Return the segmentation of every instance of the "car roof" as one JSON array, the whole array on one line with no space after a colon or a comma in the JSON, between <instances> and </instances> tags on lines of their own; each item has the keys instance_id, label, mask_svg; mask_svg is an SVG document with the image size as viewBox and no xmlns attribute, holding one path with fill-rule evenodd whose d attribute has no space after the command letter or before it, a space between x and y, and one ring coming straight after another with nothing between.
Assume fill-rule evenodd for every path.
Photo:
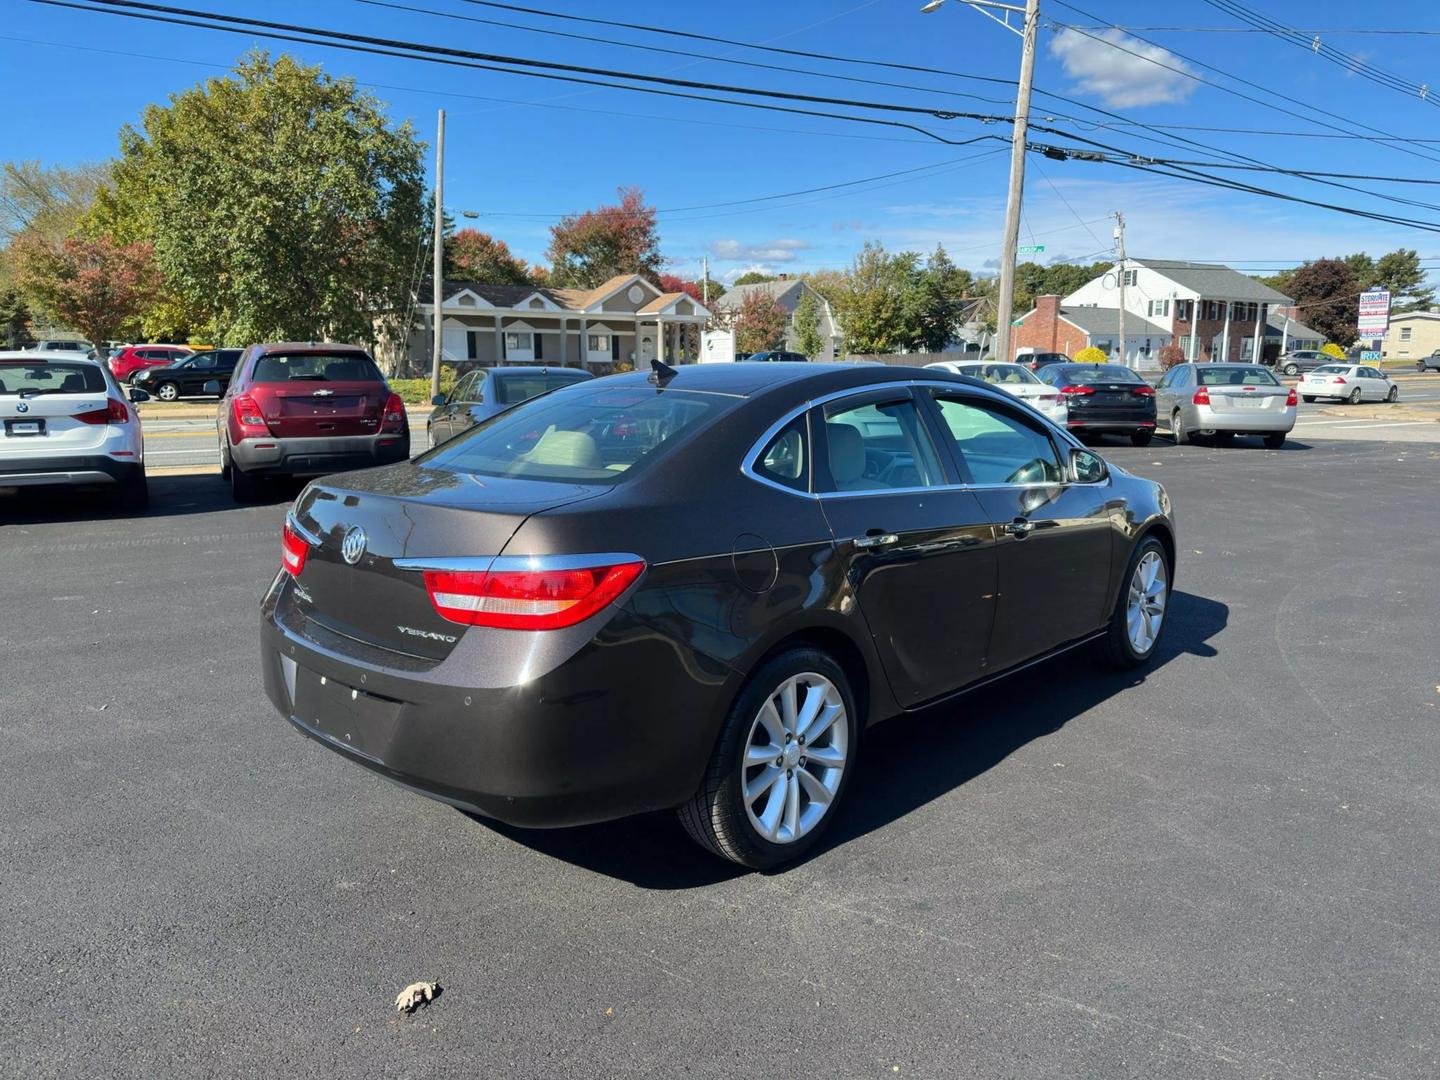
<instances>
[{"instance_id":1,"label":"car roof","mask_svg":"<svg viewBox=\"0 0 1440 1080\"><path fill-rule=\"evenodd\" d=\"M522 365L500 366L483 369L491 375L521 375L539 373L554 373L571 374L587 377L593 377L592 373L577 368L573 368L558 364L553 365L538 364L534 365Z\"/></svg>"},{"instance_id":2,"label":"car roof","mask_svg":"<svg viewBox=\"0 0 1440 1080\"><path fill-rule=\"evenodd\" d=\"M69 355L67 350L49 350L30 349L26 350L0 351L0 361L15 360L23 360L50 363L65 363L69 364L84 363L98 367L102 366L100 361L83 354Z\"/></svg>"},{"instance_id":3,"label":"car roof","mask_svg":"<svg viewBox=\"0 0 1440 1080\"><path fill-rule=\"evenodd\" d=\"M842 362L776 362L764 364L707 363L679 366L674 377L666 381L663 389L700 391L750 397L776 389L802 386L813 393L821 394L864 386L921 379L951 381L961 385L990 389L989 385L979 380L938 369L884 365L866 365ZM650 371L636 371L598 379L607 386L654 386Z\"/></svg>"},{"instance_id":4,"label":"car roof","mask_svg":"<svg viewBox=\"0 0 1440 1080\"><path fill-rule=\"evenodd\" d=\"M369 351L362 346L346 343L305 341L259 343L250 347L258 355L277 353L296 354L350 352L369 357Z\"/></svg>"}]
</instances>

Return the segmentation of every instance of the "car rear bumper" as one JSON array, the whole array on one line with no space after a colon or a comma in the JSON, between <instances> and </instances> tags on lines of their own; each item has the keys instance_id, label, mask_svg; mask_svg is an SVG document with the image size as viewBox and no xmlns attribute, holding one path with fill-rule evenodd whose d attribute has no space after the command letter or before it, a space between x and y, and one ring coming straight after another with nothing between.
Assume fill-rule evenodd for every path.
<instances>
[{"instance_id":1,"label":"car rear bumper","mask_svg":"<svg viewBox=\"0 0 1440 1080\"><path fill-rule=\"evenodd\" d=\"M1069 431L1080 433L1091 432L1101 433L1110 432L1134 432L1153 431L1157 425L1154 417L1139 417L1131 419L1101 419L1079 418L1072 415L1065 424Z\"/></svg>"},{"instance_id":2,"label":"car rear bumper","mask_svg":"<svg viewBox=\"0 0 1440 1080\"><path fill-rule=\"evenodd\" d=\"M1292 406L1276 412L1265 409L1236 409L1221 411L1213 407L1190 405L1187 410L1186 426L1195 432L1222 431L1242 434L1257 433L1289 432L1295 427L1296 411Z\"/></svg>"},{"instance_id":3,"label":"car rear bumper","mask_svg":"<svg viewBox=\"0 0 1440 1080\"><path fill-rule=\"evenodd\" d=\"M410 438L408 430L395 434L298 438L259 437L230 444L230 461L249 474L315 476L405 461L410 457Z\"/></svg>"},{"instance_id":4,"label":"car rear bumper","mask_svg":"<svg viewBox=\"0 0 1440 1080\"><path fill-rule=\"evenodd\" d=\"M718 731L730 668L695 653L682 654L622 608L597 636L583 626L551 635L527 635L530 647L515 650L515 631L470 631L443 662L419 661L329 633L308 620L292 579L281 573L263 602L261 657L266 693L277 710L302 732L345 757L422 794L490 818L523 827L558 827L602 821L680 805L698 788ZM508 648L492 635L510 635Z\"/></svg>"},{"instance_id":5,"label":"car rear bumper","mask_svg":"<svg viewBox=\"0 0 1440 1080\"><path fill-rule=\"evenodd\" d=\"M0 458L0 487L67 485L101 485L119 483L138 472L143 473L143 463L135 461L122 461L102 455L78 454L5 460Z\"/></svg>"}]
</instances>

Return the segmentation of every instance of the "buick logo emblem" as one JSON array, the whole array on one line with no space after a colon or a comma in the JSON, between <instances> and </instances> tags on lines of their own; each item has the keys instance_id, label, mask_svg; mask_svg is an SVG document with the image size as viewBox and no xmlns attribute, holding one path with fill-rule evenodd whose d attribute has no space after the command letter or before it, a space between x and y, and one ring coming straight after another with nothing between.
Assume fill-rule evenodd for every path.
<instances>
[{"instance_id":1,"label":"buick logo emblem","mask_svg":"<svg viewBox=\"0 0 1440 1080\"><path fill-rule=\"evenodd\" d=\"M18 413L28 413L30 406L25 401L19 401L16 406Z\"/></svg>"},{"instance_id":2,"label":"buick logo emblem","mask_svg":"<svg viewBox=\"0 0 1440 1080\"><path fill-rule=\"evenodd\" d=\"M366 549L366 534L362 527L356 526L349 529L345 534L342 542L341 553L344 560L347 564L353 565L359 562Z\"/></svg>"}]
</instances>

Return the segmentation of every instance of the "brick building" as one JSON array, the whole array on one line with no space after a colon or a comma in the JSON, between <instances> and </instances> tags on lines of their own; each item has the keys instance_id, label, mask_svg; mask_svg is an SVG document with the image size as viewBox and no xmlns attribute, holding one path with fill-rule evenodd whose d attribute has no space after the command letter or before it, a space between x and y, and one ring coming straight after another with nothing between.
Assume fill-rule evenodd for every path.
<instances>
[{"instance_id":1,"label":"brick building","mask_svg":"<svg viewBox=\"0 0 1440 1080\"><path fill-rule=\"evenodd\" d=\"M1119 312L1117 307L1078 306L1062 302L1059 296L1048 295L1037 298L1035 308L1021 317L1011 339L1018 352L1059 352L1072 357L1083 348L1095 346L1114 358L1117 354ZM1158 366L1158 349L1171 340L1170 332L1164 327L1126 311L1126 360L1131 366L1144 367Z\"/></svg>"}]
</instances>

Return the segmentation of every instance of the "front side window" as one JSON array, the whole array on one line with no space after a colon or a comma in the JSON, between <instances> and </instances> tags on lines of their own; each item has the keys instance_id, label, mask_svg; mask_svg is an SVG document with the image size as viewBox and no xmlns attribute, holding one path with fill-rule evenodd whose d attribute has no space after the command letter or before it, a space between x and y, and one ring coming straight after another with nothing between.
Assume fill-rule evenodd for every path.
<instances>
[{"instance_id":1,"label":"front side window","mask_svg":"<svg viewBox=\"0 0 1440 1080\"><path fill-rule=\"evenodd\" d=\"M752 470L757 476L799 492L808 492L810 480L810 461L807 417L802 415L789 423L771 440L752 464Z\"/></svg>"},{"instance_id":2,"label":"front side window","mask_svg":"<svg viewBox=\"0 0 1440 1080\"><path fill-rule=\"evenodd\" d=\"M817 473L816 490L830 493L880 491L939 485L945 482L939 461L922 423L914 400L907 396L902 399L871 401L861 404L833 403L822 409L826 468Z\"/></svg>"},{"instance_id":3,"label":"front side window","mask_svg":"<svg viewBox=\"0 0 1440 1080\"><path fill-rule=\"evenodd\" d=\"M1056 448L1048 435L1019 416L997 405L941 392L935 398L957 458L969 481L978 485L1057 484L1063 482L1063 472Z\"/></svg>"},{"instance_id":4,"label":"front side window","mask_svg":"<svg viewBox=\"0 0 1440 1080\"><path fill-rule=\"evenodd\" d=\"M447 401L454 402L470 402L478 400L472 396L477 374L476 372L471 372L461 377L450 393Z\"/></svg>"}]
</instances>

